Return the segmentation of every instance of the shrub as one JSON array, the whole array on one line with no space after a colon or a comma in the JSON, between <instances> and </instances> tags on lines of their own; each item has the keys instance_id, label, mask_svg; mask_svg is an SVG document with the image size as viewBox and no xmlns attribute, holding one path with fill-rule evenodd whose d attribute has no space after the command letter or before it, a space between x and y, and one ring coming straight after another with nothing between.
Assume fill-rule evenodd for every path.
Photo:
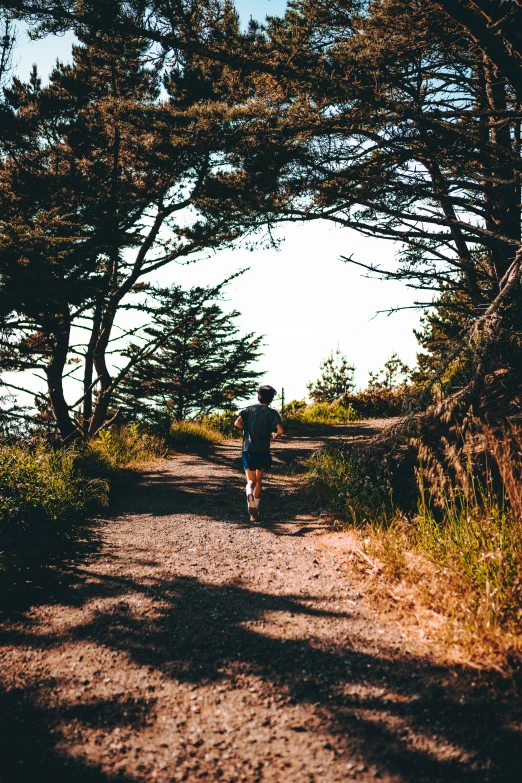
<instances>
[{"instance_id":1,"label":"shrub","mask_svg":"<svg viewBox=\"0 0 522 783\"><path fill-rule=\"evenodd\" d=\"M284 416L289 418L293 417L297 417L307 406L306 400L292 400L285 405L284 410Z\"/></svg>"},{"instance_id":2,"label":"shrub","mask_svg":"<svg viewBox=\"0 0 522 783\"><path fill-rule=\"evenodd\" d=\"M217 444L223 441L223 437L222 433L208 423L195 421L184 420L172 422L169 435L167 440L169 447L176 450L205 445Z\"/></svg>"},{"instance_id":3,"label":"shrub","mask_svg":"<svg viewBox=\"0 0 522 783\"><path fill-rule=\"evenodd\" d=\"M348 397L349 403L360 418L392 417L403 415L409 412L418 400L422 390L417 387L404 384L398 387L391 388L383 387L370 387Z\"/></svg>"},{"instance_id":4,"label":"shrub","mask_svg":"<svg viewBox=\"0 0 522 783\"><path fill-rule=\"evenodd\" d=\"M206 416L201 420L203 424L220 433L223 437L227 438L236 439L240 437L240 430L233 425L238 416L238 412L229 411L225 411L220 413L213 413Z\"/></svg>"},{"instance_id":5,"label":"shrub","mask_svg":"<svg viewBox=\"0 0 522 783\"><path fill-rule=\"evenodd\" d=\"M0 536L7 552L21 554L40 547L51 539L72 537L75 528L97 508L107 504L108 485L99 479L85 479L78 470L77 455L72 449L55 451L40 441L32 444L2 446L0 453Z\"/></svg>"},{"instance_id":6,"label":"shrub","mask_svg":"<svg viewBox=\"0 0 522 783\"><path fill-rule=\"evenodd\" d=\"M392 509L390 484L386 469L375 466L371 472L351 446L338 445L325 447L315 452L307 462L306 484L313 500L320 509L352 523L358 524L365 520L384 520Z\"/></svg>"},{"instance_id":7,"label":"shrub","mask_svg":"<svg viewBox=\"0 0 522 783\"><path fill-rule=\"evenodd\" d=\"M105 475L129 468L133 468L164 455L166 451L166 446L163 440L157 436L149 433L141 426L137 424L132 424L112 429L102 430L89 444L81 459L82 470L89 475Z\"/></svg>"}]
</instances>

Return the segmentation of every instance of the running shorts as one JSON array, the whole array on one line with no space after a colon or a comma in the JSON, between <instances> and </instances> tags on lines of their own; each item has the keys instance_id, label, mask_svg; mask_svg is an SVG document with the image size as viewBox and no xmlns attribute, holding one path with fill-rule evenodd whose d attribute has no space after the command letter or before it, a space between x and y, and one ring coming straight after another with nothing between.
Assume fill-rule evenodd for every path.
<instances>
[{"instance_id":1,"label":"running shorts","mask_svg":"<svg viewBox=\"0 0 522 783\"><path fill-rule=\"evenodd\" d=\"M271 453L248 451L242 451L242 462L245 470L270 470L272 463L272 458L270 454Z\"/></svg>"}]
</instances>

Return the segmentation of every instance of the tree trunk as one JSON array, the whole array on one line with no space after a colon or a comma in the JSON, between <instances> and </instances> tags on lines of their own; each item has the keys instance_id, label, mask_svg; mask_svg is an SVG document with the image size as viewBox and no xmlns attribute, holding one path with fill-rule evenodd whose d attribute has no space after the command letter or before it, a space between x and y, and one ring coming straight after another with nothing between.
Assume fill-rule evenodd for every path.
<instances>
[{"instance_id":1,"label":"tree trunk","mask_svg":"<svg viewBox=\"0 0 522 783\"><path fill-rule=\"evenodd\" d=\"M100 335L101 313L101 303L97 300L93 315L93 321L90 339L87 348L85 356L85 361L83 387L84 396L83 407L83 422L82 422L84 437L88 436L93 410L93 397L94 393L93 384L94 356L96 345Z\"/></svg>"},{"instance_id":2,"label":"tree trunk","mask_svg":"<svg viewBox=\"0 0 522 783\"><path fill-rule=\"evenodd\" d=\"M55 332L55 342L51 349L51 358L46 368L46 373L49 396L56 422L63 441L71 439L76 431L76 426L71 418L70 411L65 398L63 387L63 377L69 349L70 331L70 322L67 317L60 321Z\"/></svg>"},{"instance_id":3,"label":"tree trunk","mask_svg":"<svg viewBox=\"0 0 522 783\"><path fill-rule=\"evenodd\" d=\"M494 113L490 118L489 138L491 142L498 150L492 169L492 179L490 211L494 232L515 241L520 241L520 194L517 190L518 178L510 159L514 151L510 122L506 119L498 119L499 113L505 113L507 109L506 86L505 81L487 58L485 58L486 89L489 106ZM517 248L499 240L495 253L494 263L497 271L497 279L501 279L515 258Z\"/></svg>"},{"instance_id":4,"label":"tree trunk","mask_svg":"<svg viewBox=\"0 0 522 783\"><path fill-rule=\"evenodd\" d=\"M93 360L100 386L93 412L90 421L88 431L89 438L94 436L103 425L107 417L109 407L112 397L112 378L108 369L106 359L106 353L112 330L116 313L116 308L111 304L102 321L101 329L93 354Z\"/></svg>"},{"instance_id":5,"label":"tree trunk","mask_svg":"<svg viewBox=\"0 0 522 783\"><path fill-rule=\"evenodd\" d=\"M521 50L520 41L512 37L511 32L517 34L516 25L511 26L511 30L502 28L502 35L498 34L499 27L495 29L488 21L488 17L466 0L440 0L435 3L457 22L473 39L512 86L517 96L518 101L522 102L522 83ZM510 46L508 47L502 36L509 40Z\"/></svg>"}]
</instances>

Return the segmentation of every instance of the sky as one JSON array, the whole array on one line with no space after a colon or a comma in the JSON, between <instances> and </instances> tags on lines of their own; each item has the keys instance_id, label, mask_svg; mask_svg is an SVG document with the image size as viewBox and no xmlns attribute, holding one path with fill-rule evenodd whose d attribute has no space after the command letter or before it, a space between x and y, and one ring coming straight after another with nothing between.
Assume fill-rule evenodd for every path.
<instances>
[{"instance_id":1,"label":"sky","mask_svg":"<svg viewBox=\"0 0 522 783\"><path fill-rule=\"evenodd\" d=\"M239 323L242 331L265 335L263 355L259 357L258 368L263 371L262 382L269 383L279 391L284 388L286 401L306 397L306 384L320 376L319 366L332 350L339 348L356 368L355 380L358 387L365 388L369 372L380 369L392 353L397 352L405 364L414 365L418 346L413 330L419 326L420 311L409 309L387 316L376 312L397 307L410 307L415 299L415 292L398 282L372 280L363 276L357 267L342 262L340 256L352 256L356 261L379 263L384 267L393 265L398 246L391 242L362 236L350 229L336 227L325 222L287 225L276 231L277 238L282 240L279 249L263 248L250 252L244 248L220 251L187 266L172 264L161 273L160 284L178 283L184 286L216 284L238 270L248 267L249 271L231 283L227 290L225 307L241 312ZM50 37L33 43L21 29L15 57L18 75L27 78L33 63L37 64L41 77L45 79L58 57L65 61L69 60L73 36ZM284 12L285 0L235 0L242 23L246 24L250 16L262 20L266 14L276 15Z\"/></svg>"}]
</instances>

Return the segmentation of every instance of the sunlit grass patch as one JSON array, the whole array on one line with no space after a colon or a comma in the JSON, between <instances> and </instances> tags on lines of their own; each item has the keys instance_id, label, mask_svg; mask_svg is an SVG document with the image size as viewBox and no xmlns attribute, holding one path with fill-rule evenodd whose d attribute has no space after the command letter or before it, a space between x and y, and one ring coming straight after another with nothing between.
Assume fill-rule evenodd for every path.
<instances>
[{"instance_id":1,"label":"sunlit grass patch","mask_svg":"<svg viewBox=\"0 0 522 783\"><path fill-rule=\"evenodd\" d=\"M415 547L428 555L431 560L447 570L449 580L455 588L470 591L477 615L486 626L503 625L519 631L522 626L522 545L521 528L508 509L504 508L490 497L486 506L481 507L457 509L452 505L447 508L441 517L424 506L413 520L411 541Z\"/></svg>"},{"instance_id":2,"label":"sunlit grass patch","mask_svg":"<svg viewBox=\"0 0 522 783\"><path fill-rule=\"evenodd\" d=\"M90 474L118 472L125 469L138 467L165 455L166 451L165 442L160 438L148 432L136 423L117 428L102 430L88 445L82 457L83 469Z\"/></svg>"},{"instance_id":3,"label":"sunlit grass patch","mask_svg":"<svg viewBox=\"0 0 522 783\"><path fill-rule=\"evenodd\" d=\"M349 423L357 420L360 418L354 409L351 405L345 405L325 403L316 403L308 405L294 401L285 407L284 425L288 427L303 426L340 425Z\"/></svg>"},{"instance_id":4,"label":"sunlit grass patch","mask_svg":"<svg viewBox=\"0 0 522 783\"><path fill-rule=\"evenodd\" d=\"M189 448L194 446L209 445L215 445L222 442L224 438L223 434L214 426L204 421L193 421L185 420L180 422L175 421L171 424L168 440L168 446L174 450Z\"/></svg>"}]
</instances>

